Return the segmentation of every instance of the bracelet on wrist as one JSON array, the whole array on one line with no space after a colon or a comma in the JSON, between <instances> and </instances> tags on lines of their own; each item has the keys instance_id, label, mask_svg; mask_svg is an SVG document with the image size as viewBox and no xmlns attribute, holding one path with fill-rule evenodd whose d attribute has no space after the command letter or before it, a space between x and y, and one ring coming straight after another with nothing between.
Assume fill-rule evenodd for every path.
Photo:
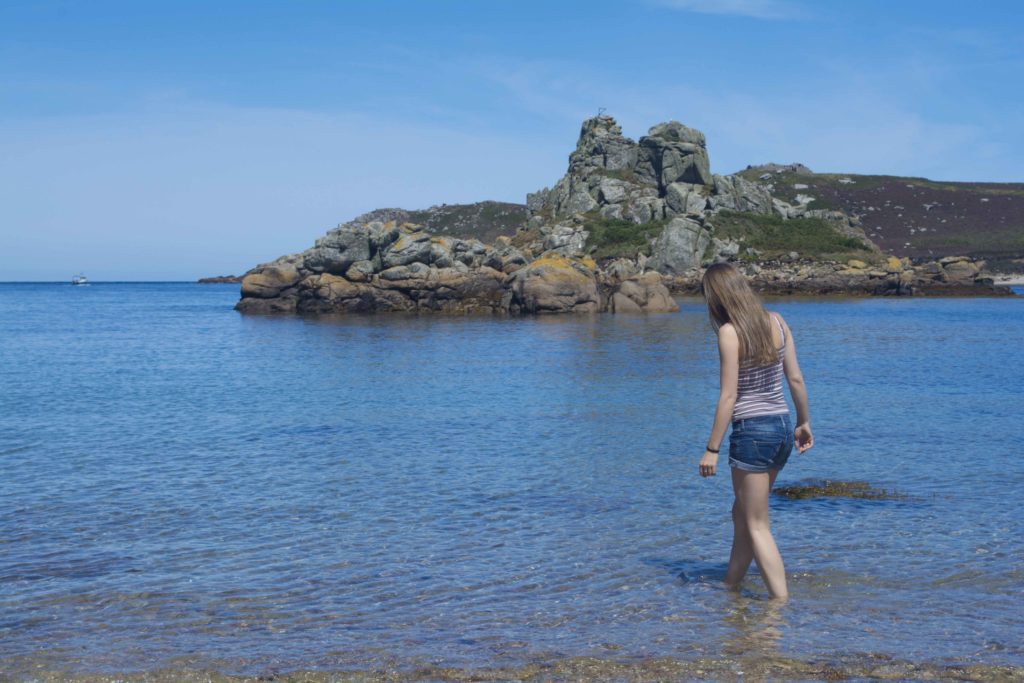
<instances>
[{"instance_id":1,"label":"bracelet on wrist","mask_svg":"<svg viewBox=\"0 0 1024 683\"><path fill-rule=\"evenodd\" d=\"M711 446L706 446L706 450L709 452L711 452L717 454L719 453L719 449L715 449L710 447Z\"/></svg>"}]
</instances>

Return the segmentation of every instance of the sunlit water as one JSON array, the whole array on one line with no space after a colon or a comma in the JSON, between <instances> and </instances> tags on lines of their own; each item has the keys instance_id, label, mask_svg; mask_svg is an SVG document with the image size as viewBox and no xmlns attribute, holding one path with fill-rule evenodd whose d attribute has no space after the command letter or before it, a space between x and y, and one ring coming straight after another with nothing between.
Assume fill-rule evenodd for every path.
<instances>
[{"instance_id":1,"label":"sunlit water","mask_svg":"<svg viewBox=\"0 0 1024 683\"><path fill-rule=\"evenodd\" d=\"M508 666L578 655L623 659L656 656L688 658L757 652L804 658L873 653L914 661L1024 665L1024 548L1021 497L1024 487L1024 299L786 299L768 302L792 327L809 389L817 446L791 459L779 483L817 477L864 481L909 495L904 501L772 500L773 529L787 565L792 601L773 610L755 573L739 598L719 589L731 538L729 478L696 475L717 395L717 353L701 301L683 298L679 314L522 319L377 316L321 319L243 317L232 310L238 286L99 284L83 287L0 284L0 656L82 671L150 670L184 660L240 673L294 668L355 669L389 665Z\"/></svg>"}]
</instances>

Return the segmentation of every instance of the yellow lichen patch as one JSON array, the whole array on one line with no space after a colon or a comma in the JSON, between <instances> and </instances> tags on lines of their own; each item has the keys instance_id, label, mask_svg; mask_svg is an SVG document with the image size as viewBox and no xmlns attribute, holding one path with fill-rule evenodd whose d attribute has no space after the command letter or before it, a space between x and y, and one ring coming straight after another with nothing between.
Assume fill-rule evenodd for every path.
<instances>
[{"instance_id":1,"label":"yellow lichen patch","mask_svg":"<svg viewBox=\"0 0 1024 683\"><path fill-rule=\"evenodd\" d=\"M530 265L536 267L549 267L562 268L571 267L571 261L566 257L557 253L551 253L534 260Z\"/></svg>"},{"instance_id":2,"label":"yellow lichen patch","mask_svg":"<svg viewBox=\"0 0 1024 683\"><path fill-rule=\"evenodd\" d=\"M886 269L891 272L900 272L903 268L903 262L898 258L894 256L889 256L886 261Z\"/></svg>"},{"instance_id":3,"label":"yellow lichen patch","mask_svg":"<svg viewBox=\"0 0 1024 683\"><path fill-rule=\"evenodd\" d=\"M589 278L580 267L581 263L557 253L549 253L535 260L527 266L532 276L539 276L546 280L577 281Z\"/></svg>"},{"instance_id":4,"label":"yellow lichen patch","mask_svg":"<svg viewBox=\"0 0 1024 683\"><path fill-rule=\"evenodd\" d=\"M393 251L398 251L408 247L411 242L421 241L425 235L424 233L417 231L418 232L405 233L399 236L397 240L390 245L389 249ZM433 237L430 241L434 241Z\"/></svg>"},{"instance_id":5,"label":"yellow lichen patch","mask_svg":"<svg viewBox=\"0 0 1024 683\"><path fill-rule=\"evenodd\" d=\"M579 283L587 280L587 277L577 270L570 268L563 268L555 269L549 268L541 272L535 272L535 274L540 275L543 280L550 282L560 281L565 282Z\"/></svg>"},{"instance_id":6,"label":"yellow lichen patch","mask_svg":"<svg viewBox=\"0 0 1024 683\"><path fill-rule=\"evenodd\" d=\"M847 266L852 269L865 269L868 267L867 263L861 260L857 259L851 259L847 261Z\"/></svg>"},{"instance_id":7,"label":"yellow lichen patch","mask_svg":"<svg viewBox=\"0 0 1024 683\"><path fill-rule=\"evenodd\" d=\"M590 256L585 256L580 259L580 261L584 266L593 271L597 269L597 264Z\"/></svg>"}]
</instances>

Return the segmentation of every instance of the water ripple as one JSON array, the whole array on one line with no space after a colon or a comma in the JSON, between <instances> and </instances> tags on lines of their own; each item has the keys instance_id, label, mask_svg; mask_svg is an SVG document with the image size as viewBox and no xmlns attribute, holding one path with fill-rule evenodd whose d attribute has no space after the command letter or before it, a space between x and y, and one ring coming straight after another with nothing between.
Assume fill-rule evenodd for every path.
<instances>
[{"instance_id":1,"label":"water ripple","mask_svg":"<svg viewBox=\"0 0 1024 683\"><path fill-rule=\"evenodd\" d=\"M320 319L245 318L231 311L236 288L183 285L99 285L73 294L59 285L0 285L0 434L0 661L31 661L70 671L150 670L187 664L243 674L306 669L521 666L573 657L719 657L744 652L805 659L842 651L906 660L1024 665L1019 607L1024 597L1024 525L1013 503L1024 483L1019 414L1024 396L1024 300L784 300L771 303L793 327L811 394L818 446L806 455L794 455L781 479L855 479L907 494L902 500L772 499L773 527L787 564L793 598L785 607L770 609L755 573L738 596L720 589L731 539L729 478L701 479L695 473L716 397L717 359L701 301L683 298L679 315L508 320L428 317Z\"/></svg>"}]
</instances>

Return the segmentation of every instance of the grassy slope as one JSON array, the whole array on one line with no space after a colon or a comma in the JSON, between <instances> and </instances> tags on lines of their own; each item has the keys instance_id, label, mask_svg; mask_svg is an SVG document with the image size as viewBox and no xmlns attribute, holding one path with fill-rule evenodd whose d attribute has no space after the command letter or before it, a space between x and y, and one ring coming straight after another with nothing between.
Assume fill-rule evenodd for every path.
<instances>
[{"instance_id":1,"label":"grassy slope","mask_svg":"<svg viewBox=\"0 0 1024 683\"><path fill-rule=\"evenodd\" d=\"M861 217L866 234L886 253L914 257L938 257L963 254L987 259L991 270L1024 271L1024 184L946 182L907 177L834 174L802 174L788 172L771 175L774 196L792 202L798 193L814 196L811 208L838 208ZM762 250L766 255L796 251L805 256L865 258L852 245L830 244L819 226L789 222L785 232L773 224L757 224L758 218L723 215L712 219L720 237L745 237L743 244ZM513 235L526 219L525 205L487 201L473 204L447 205L409 212L411 221L423 224L432 233L493 242L498 235ZM604 258L646 251L643 235L656 235L663 223L634 227L614 221L599 221L593 224L599 234L592 236L587 246L596 246L595 257ZM765 172L753 169L738 174L755 181ZM809 187L797 189L798 183Z\"/></svg>"},{"instance_id":2,"label":"grassy slope","mask_svg":"<svg viewBox=\"0 0 1024 683\"><path fill-rule=\"evenodd\" d=\"M649 239L659 236L668 221L662 220L639 224L627 220L609 219L592 215L583 223L589 234L586 245L586 252L596 260L620 257L633 258L639 253L650 255Z\"/></svg>"},{"instance_id":3,"label":"grassy slope","mask_svg":"<svg viewBox=\"0 0 1024 683\"><path fill-rule=\"evenodd\" d=\"M751 247L760 252L758 259L773 259L796 251L800 257L844 261L853 258L869 261L875 260L875 254L861 240L842 235L827 221L815 218L802 218L785 220L775 215L768 215L723 211L709 219L715 228L715 238L736 240L744 247ZM739 258L751 258L742 249Z\"/></svg>"},{"instance_id":4,"label":"grassy slope","mask_svg":"<svg viewBox=\"0 0 1024 683\"><path fill-rule=\"evenodd\" d=\"M737 240L743 247L752 247L761 253L754 259L741 250L740 259L761 260L784 257L795 250L801 257L842 261L854 258L870 261L877 260L877 255L857 239L842 236L828 221L815 218L784 220L779 217L748 213L722 211L709 219L714 228L716 238ZM650 255L649 241L661 233L668 221L662 220L641 224L591 215L584 224L589 233L586 246L587 252L597 261L618 257L633 258L639 253Z\"/></svg>"},{"instance_id":5,"label":"grassy slope","mask_svg":"<svg viewBox=\"0 0 1024 683\"><path fill-rule=\"evenodd\" d=\"M526 205L491 201L485 201L472 204L456 204L436 206L429 209L409 211L410 221L423 225L430 233L466 239L475 238L487 244L492 244L498 235L513 235L526 219Z\"/></svg>"},{"instance_id":6,"label":"grassy slope","mask_svg":"<svg viewBox=\"0 0 1024 683\"><path fill-rule=\"evenodd\" d=\"M810 208L838 208L861 217L865 233L887 253L913 257L937 257L962 254L989 259L990 269L1024 270L1024 262L1013 261L1024 257L1024 184L979 183L932 181L923 178L834 174L773 173L769 181L758 181L764 171L753 169L739 173L746 178L772 185L774 196L792 202L798 193L815 197ZM797 189L798 183L809 187Z\"/></svg>"}]
</instances>

